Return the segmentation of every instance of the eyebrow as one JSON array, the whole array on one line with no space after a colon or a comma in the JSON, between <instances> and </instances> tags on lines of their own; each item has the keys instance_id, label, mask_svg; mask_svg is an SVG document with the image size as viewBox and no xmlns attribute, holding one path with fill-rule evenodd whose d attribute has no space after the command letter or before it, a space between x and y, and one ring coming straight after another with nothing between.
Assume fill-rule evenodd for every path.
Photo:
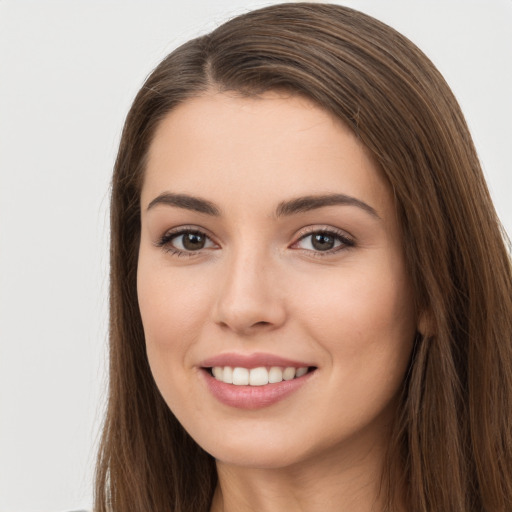
<instances>
[{"instance_id":1,"label":"eyebrow","mask_svg":"<svg viewBox=\"0 0 512 512\"><path fill-rule=\"evenodd\" d=\"M366 203L354 197L343 194L328 194L324 195L305 196L282 202L277 206L276 213L276 217L287 216L329 206L339 205L348 206L354 206L360 208L379 220L380 218L375 209Z\"/></svg>"},{"instance_id":2,"label":"eyebrow","mask_svg":"<svg viewBox=\"0 0 512 512\"><path fill-rule=\"evenodd\" d=\"M196 197L184 194L178 194L166 192L158 196L149 203L147 210L149 210L160 204L177 207L202 213L209 215L216 216L220 216L220 210L210 201Z\"/></svg>"},{"instance_id":3,"label":"eyebrow","mask_svg":"<svg viewBox=\"0 0 512 512\"><path fill-rule=\"evenodd\" d=\"M374 217L380 219L378 214L375 209L366 203L354 197L343 194L326 194L324 195L315 195L299 197L279 203L275 213L276 217L288 216L330 206L340 205L345 206L354 206L360 208ZM220 209L213 203L207 200L197 197L184 194L178 194L166 192L158 196L149 203L147 210L151 209L158 205L163 205L172 206L202 213L213 216L220 216Z\"/></svg>"}]
</instances>

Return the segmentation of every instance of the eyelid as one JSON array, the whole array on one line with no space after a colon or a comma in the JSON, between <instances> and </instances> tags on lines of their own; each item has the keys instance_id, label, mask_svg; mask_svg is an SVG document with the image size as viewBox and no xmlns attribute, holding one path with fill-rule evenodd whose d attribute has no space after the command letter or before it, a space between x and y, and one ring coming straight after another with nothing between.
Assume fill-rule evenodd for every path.
<instances>
[{"instance_id":1,"label":"eyelid","mask_svg":"<svg viewBox=\"0 0 512 512\"><path fill-rule=\"evenodd\" d=\"M298 250L302 250L315 255L316 256L331 255L341 250L345 250L354 247L356 244L355 238L347 232L338 228L326 225L312 225L301 229L297 234L295 240L291 245L292 248L298 244L302 240L314 234L322 233L333 236L342 242L340 245L332 249L324 251L307 249L295 248Z\"/></svg>"},{"instance_id":2,"label":"eyelid","mask_svg":"<svg viewBox=\"0 0 512 512\"><path fill-rule=\"evenodd\" d=\"M356 243L354 237L344 230L327 225L312 225L301 228L294 238L294 242L289 247L297 250L301 250L316 256L326 256L334 254L341 250L345 250L354 247ZM181 235L188 233L196 233L200 234L209 240L216 248L220 248L220 245L213 236L209 234L209 230L196 225L182 225L166 230L154 243L155 246L163 249L167 252L180 256L196 256L201 254L206 250L211 251L213 247L208 247L196 250L186 250L180 249L172 245L171 241ZM311 235L320 233L332 236L342 242L333 248L325 251L311 249L307 249L296 247L299 242Z\"/></svg>"},{"instance_id":3,"label":"eyelid","mask_svg":"<svg viewBox=\"0 0 512 512\"><path fill-rule=\"evenodd\" d=\"M195 251L183 250L173 246L171 242L173 239L178 237L187 233L195 233L200 234L209 240L217 249L219 245L209 233L206 229L196 225L182 225L166 230L154 243L155 246L163 249L167 252L180 256L193 256L201 254L203 251L213 249L210 247L199 249Z\"/></svg>"}]
</instances>

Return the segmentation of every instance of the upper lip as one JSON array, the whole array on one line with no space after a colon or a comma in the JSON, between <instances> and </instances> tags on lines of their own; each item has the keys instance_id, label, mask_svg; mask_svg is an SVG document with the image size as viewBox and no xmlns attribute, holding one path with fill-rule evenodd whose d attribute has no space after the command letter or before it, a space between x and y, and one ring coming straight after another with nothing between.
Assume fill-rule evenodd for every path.
<instances>
[{"instance_id":1,"label":"upper lip","mask_svg":"<svg viewBox=\"0 0 512 512\"><path fill-rule=\"evenodd\" d=\"M205 368L230 366L231 367L240 367L250 369L260 367L293 367L297 368L315 366L307 362L302 362L267 353L240 354L232 353L226 353L211 357L201 362L199 366Z\"/></svg>"}]
</instances>

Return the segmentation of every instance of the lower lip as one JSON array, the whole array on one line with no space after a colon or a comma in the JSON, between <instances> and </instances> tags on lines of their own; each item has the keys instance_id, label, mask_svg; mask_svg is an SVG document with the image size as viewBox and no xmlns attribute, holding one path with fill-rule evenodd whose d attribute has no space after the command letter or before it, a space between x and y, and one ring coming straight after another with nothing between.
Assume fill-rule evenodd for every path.
<instances>
[{"instance_id":1,"label":"lower lip","mask_svg":"<svg viewBox=\"0 0 512 512\"><path fill-rule=\"evenodd\" d=\"M309 379L314 372L309 372L301 377L287 381L261 386L240 386L226 383L216 380L208 371L204 370L200 373L204 375L208 388L215 398L225 405L241 409L258 409L270 406L284 399L301 388Z\"/></svg>"}]
</instances>

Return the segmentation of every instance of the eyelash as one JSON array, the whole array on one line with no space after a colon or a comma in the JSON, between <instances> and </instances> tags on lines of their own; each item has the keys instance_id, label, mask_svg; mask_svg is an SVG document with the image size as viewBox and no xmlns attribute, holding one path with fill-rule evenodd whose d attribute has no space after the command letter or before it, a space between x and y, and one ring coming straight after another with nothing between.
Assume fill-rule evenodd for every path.
<instances>
[{"instance_id":1,"label":"eyelash","mask_svg":"<svg viewBox=\"0 0 512 512\"><path fill-rule=\"evenodd\" d=\"M344 232L331 227L327 228L307 228L299 234L299 238L292 245L292 247L296 245L300 242L314 235L322 235L332 237L335 241L339 241L340 244L331 249L323 251L317 250L304 249L306 252L315 257L324 257L332 255L340 251L352 248L356 245L354 240Z\"/></svg>"},{"instance_id":2,"label":"eyelash","mask_svg":"<svg viewBox=\"0 0 512 512\"><path fill-rule=\"evenodd\" d=\"M171 242L181 236L188 234L196 235L204 237L211 242L211 238L198 228L185 226L177 229L176 231L171 231L167 232L157 241L155 245L161 248L166 252L179 257L192 257L201 252L201 250L195 251L185 251L173 246Z\"/></svg>"},{"instance_id":3,"label":"eyelash","mask_svg":"<svg viewBox=\"0 0 512 512\"><path fill-rule=\"evenodd\" d=\"M299 238L290 246L293 247L305 239L314 235L324 235L332 238L336 241L340 241L340 244L331 249L325 251L306 249L302 250L315 257L323 257L334 254L342 250L346 250L355 246L355 241L344 232L328 227L330 228L316 228L305 231L299 234ZM179 257L193 257L200 253L202 249L195 251L184 251L173 246L171 242L181 236L188 234L196 235L204 237L214 243L209 236L201 230L194 227L181 227L175 231L171 231L164 234L154 245L161 248L166 252Z\"/></svg>"}]
</instances>

